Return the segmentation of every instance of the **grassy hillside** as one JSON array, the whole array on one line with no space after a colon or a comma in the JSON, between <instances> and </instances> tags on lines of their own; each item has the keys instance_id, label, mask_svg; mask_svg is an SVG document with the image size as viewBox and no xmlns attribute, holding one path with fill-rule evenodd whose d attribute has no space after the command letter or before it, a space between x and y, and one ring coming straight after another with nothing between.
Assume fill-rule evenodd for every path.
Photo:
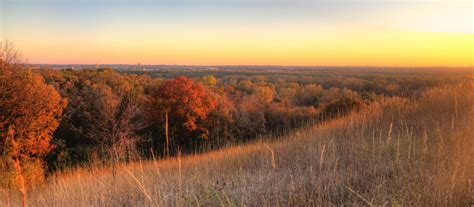
<instances>
[{"instance_id":1,"label":"grassy hillside","mask_svg":"<svg viewBox=\"0 0 474 207\"><path fill-rule=\"evenodd\" d=\"M421 99L416 101L396 98L386 100L367 109L296 133L274 141L263 141L200 155L129 164L113 168L79 169L50 176L44 185L33 189L29 194L29 204L33 206L120 206L124 205L153 206L195 205L206 206L224 205L229 206L254 206L335 205L351 204L366 205L400 204L405 205L458 205L465 206L474 204L474 84L428 90ZM12 192L12 205L20 202ZM0 198L0 204L8 204L5 196Z\"/></svg>"}]
</instances>

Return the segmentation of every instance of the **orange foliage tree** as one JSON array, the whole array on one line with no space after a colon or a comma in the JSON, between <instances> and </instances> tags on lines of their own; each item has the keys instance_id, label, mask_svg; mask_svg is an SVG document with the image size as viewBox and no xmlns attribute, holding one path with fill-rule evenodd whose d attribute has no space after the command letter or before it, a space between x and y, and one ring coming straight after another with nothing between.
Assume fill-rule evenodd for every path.
<instances>
[{"instance_id":1,"label":"orange foliage tree","mask_svg":"<svg viewBox=\"0 0 474 207\"><path fill-rule=\"evenodd\" d=\"M205 126L204 123L207 118L209 113L215 108L216 104L215 99L208 95L204 87L201 83L197 83L183 76L181 76L174 79L165 81L158 86L151 89L150 94L149 104L147 108L149 117L160 129L166 124L166 116L168 116L170 130L170 134L175 136L174 139L180 139L184 141L186 137L191 137L206 138L208 134L208 130ZM194 140L187 140L189 141L180 143L175 140L174 143L180 145L188 143Z\"/></svg>"},{"instance_id":2,"label":"orange foliage tree","mask_svg":"<svg viewBox=\"0 0 474 207\"><path fill-rule=\"evenodd\" d=\"M17 187L23 196L24 205L26 205L26 194L28 186L35 182L41 181L43 174L43 158L52 148L50 141L52 138L52 134L58 126L61 114L66 104L66 102L54 88L46 84L41 76L34 74L30 71L11 66L0 60L2 63L0 67L0 157L0 181L1 187Z\"/></svg>"}]
</instances>

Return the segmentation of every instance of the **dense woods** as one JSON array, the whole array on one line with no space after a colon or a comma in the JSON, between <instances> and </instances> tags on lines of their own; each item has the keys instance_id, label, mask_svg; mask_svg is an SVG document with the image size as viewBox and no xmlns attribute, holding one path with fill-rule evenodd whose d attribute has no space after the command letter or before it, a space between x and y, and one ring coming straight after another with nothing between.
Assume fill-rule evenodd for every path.
<instances>
[{"instance_id":1,"label":"dense woods","mask_svg":"<svg viewBox=\"0 0 474 207\"><path fill-rule=\"evenodd\" d=\"M52 141L54 149L47 157L51 168L64 167L86 162L99 162L118 159L125 161L150 156L152 151L156 155L163 155L168 152L176 155L178 148L184 153L200 152L254 139L258 137L270 134L279 136L297 128L362 108L370 102L378 100L382 97L395 95L414 96L424 88L448 83L449 79L437 80L437 74L427 74L411 75L410 78L389 79L384 77L377 77L377 73L367 72L366 76L331 74L324 70L322 75L305 73L291 70L281 75L256 74L248 76L242 71L243 75L228 75L217 72L218 76L213 73L193 74L188 78L174 69L161 75L151 72L147 74L137 74L133 71L122 73L109 68L101 69L50 69L43 68L33 70L21 69L22 72L43 80L63 97L67 104L61 117L61 121L54 133ZM453 81L461 81L464 75L453 76Z\"/></svg>"},{"instance_id":2,"label":"dense woods","mask_svg":"<svg viewBox=\"0 0 474 207\"><path fill-rule=\"evenodd\" d=\"M262 70L259 74L249 75L249 71L234 71L226 70L202 73L174 70L146 73L134 71L119 72L109 68L99 69L54 69L40 68L28 72L43 77L48 84L56 89L67 102L58 127L54 132L52 143L54 149L46 158L51 169L62 168L90 162L102 163L106 161L126 161L154 156L175 155L179 150L183 153L196 153L251 140L266 135L279 136L301 127L343 115L349 111L361 109L369 103L385 97L394 96L416 97L424 88L467 80L469 74L457 73L445 75L420 71L416 73L399 72L399 78L389 78L375 71L368 71L363 74L359 71L346 73L322 71L309 72L305 70L284 70L271 74Z\"/></svg>"},{"instance_id":3,"label":"dense woods","mask_svg":"<svg viewBox=\"0 0 474 207\"><path fill-rule=\"evenodd\" d=\"M54 167L62 167L84 162L103 160L105 158L128 160L143 156L150 156L152 152L161 155L167 153L176 154L178 149L185 153L200 152L253 139L268 134L281 135L293 129L359 108L381 96L369 91L356 91L343 87L332 87L327 89L315 83L303 84L282 82L278 84L261 80L234 78L219 79L211 75L190 78L183 76L168 78L150 78L150 76L119 73L111 69L56 70L42 69L35 71L42 75L49 84L53 86L69 101L64 111L60 125L54 134L55 151L48 157Z\"/></svg>"}]
</instances>

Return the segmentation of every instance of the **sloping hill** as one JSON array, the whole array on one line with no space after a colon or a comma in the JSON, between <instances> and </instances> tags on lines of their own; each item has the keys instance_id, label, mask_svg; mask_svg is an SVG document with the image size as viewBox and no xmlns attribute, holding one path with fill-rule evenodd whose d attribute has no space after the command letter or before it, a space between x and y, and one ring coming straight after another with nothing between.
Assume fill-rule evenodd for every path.
<instances>
[{"instance_id":1,"label":"sloping hill","mask_svg":"<svg viewBox=\"0 0 474 207\"><path fill-rule=\"evenodd\" d=\"M417 101L394 98L372 105L369 109L304 130L275 141L263 141L200 155L122 165L115 172L111 169L81 169L51 176L45 185L32 190L29 196L29 205L36 206L162 206L187 205L213 206L224 205L270 206L363 204L368 205L396 204L409 205L473 205L474 153L474 84L455 87L432 89Z\"/></svg>"}]
</instances>

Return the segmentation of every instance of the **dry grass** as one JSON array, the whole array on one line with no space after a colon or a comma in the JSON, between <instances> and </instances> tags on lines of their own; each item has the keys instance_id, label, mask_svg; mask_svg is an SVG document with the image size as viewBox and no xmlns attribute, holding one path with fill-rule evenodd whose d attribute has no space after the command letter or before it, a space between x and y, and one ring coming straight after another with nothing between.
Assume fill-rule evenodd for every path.
<instances>
[{"instance_id":1,"label":"dry grass","mask_svg":"<svg viewBox=\"0 0 474 207\"><path fill-rule=\"evenodd\" d=\"M114 178L111 169L80 169L51 176L45 185L32 190L29 195L29 204L33 206L182 206L242 206L347 205L381 205L464 206L473 205L474 193L473 185L474 173L474 84L455 87L433 89L427 92L421 100L390 99L365 111L347 116L294 134L275 141L264 141L225 149L201 155L154 161L146 161L120 166ZM13 203L19 204L14 198Z\"/></svg>"}]
</instances>

